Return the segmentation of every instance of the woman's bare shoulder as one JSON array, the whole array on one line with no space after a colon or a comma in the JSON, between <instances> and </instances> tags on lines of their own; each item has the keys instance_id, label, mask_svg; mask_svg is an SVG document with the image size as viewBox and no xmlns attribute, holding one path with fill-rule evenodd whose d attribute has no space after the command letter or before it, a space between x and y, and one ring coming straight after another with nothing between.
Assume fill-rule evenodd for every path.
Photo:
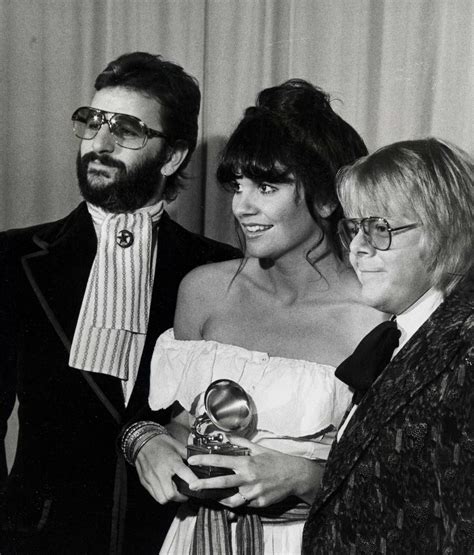
<instances>
[{"instance_id":1,"label":"woman's bare shoulder","mask_svg":"<svg viewBox=\"0 0 474 555\"><path fill-rule=\"evenodd\" d=\"M208 264L195 268L184 277L180 285L180 292L189 292L193 294L199 293L199 295L214 296L220 292L226 291L232 281L242 268L243 259L235 259L222 262Z\"/></svg>"},{"instance_id":2,"label":"woman's bare shoulder","mask_svg":"<svg viewBox=\"0 0 474 555\"><path fill-rule=\"evenodd\" d=\"M225 301L226 295L233 280L241 268L242 260L231 260L223 262L210 264L198 267L193 270L184 277L179 287L177 305L175 317L175 331L181 339L197 339L202 337L202 329L209 318Z\"/></svg>"}]
</instances>

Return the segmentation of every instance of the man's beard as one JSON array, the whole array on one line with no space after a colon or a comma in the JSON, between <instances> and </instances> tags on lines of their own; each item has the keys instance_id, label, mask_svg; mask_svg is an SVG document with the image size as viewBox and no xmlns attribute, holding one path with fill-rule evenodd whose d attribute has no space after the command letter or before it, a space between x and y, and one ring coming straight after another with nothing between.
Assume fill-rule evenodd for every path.
<instances>
[{"instance_id":1,"label":"man's beard","mask_svg":"<svg viewBox=\"0 0 474 555\"><path fill-rule=\"evenodd\" d=\"M146 159L127 170L125 164L107 154L98 154L94 152L90 152L81 157L79 150L76 161L78 182L81 194L86 201L107 211L117 213L134 211L147 205L156 193L160 183L163 178L160 171L164 160L163 152L152 158ZM94 186L89 183L87 172L90 161L99 161L102 165L115 168L116 178L108 184Z\"/></svg>"}]
</instances>

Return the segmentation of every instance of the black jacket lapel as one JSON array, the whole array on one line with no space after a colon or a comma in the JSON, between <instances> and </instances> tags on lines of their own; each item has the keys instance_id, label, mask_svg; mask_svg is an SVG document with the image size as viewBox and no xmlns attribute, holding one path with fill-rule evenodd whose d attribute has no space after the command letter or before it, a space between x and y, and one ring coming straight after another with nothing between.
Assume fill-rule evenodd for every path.
<instances>
[{"instance_id":1,"label":"black jacket lapel","mask_svg":"<svg viewBox=\"0 0 474 555\"><path fill-rule=\"evenodd\" d=\"M97 249L97 241L91 218L84 202L66 218L39 231L32 239L40 249L23 257L22 262L27 277L44 311L68 353L70 348L90 271ZM119 412L123 410L123 399L119 382L114 377L86 372L81 372L84 378L114 418L120 422Z\"/></svg>"},{"instance_id":2,"label":"black jacket lapel","mask_svg":"<svg viewBox=\"0 0 474 555\"><path fill-rule=\"evenodd\" d=\"M85 204L81 204L75 211L58 225L54 225L39 232L32 239L41 250L24 256L22 261L27 276L37 295L42 297L48 308L48 317L57 331L59 330L71 343L90 271L96 252L97 242L92 223Z\"/></svg>"}]
</instances>

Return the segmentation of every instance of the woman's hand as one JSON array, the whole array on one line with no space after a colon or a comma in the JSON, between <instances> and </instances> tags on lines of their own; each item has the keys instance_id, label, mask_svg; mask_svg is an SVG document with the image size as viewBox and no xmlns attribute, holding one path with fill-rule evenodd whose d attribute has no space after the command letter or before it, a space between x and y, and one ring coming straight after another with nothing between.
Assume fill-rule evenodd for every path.
<instances>
[{"instance_id":1,"label":"woman's hand","mask_svg":"<svg viewBox=\"0 0 474 555\"><path fill-rule=\"evenodd\" d=\"M307 503L311 503L319 487L324 467L322 463L295 456L288 455L259 445L242 438L233 436L229 438L232 443L250 449L251 456L201 455L194 455L187 461L191 465L206 465L232 469L235 474L198 480L189 483L189 489L194 490L231 487L240 489L238 493L230 497L220 500L221 504L231 507L236 507L246 504L252 507L262 507L270 505L292 495L299 497Z\"/></svg>"},{"instance_id":2,"label":"woman's hand","mask_svg":"<svg viewBox=\"0 0 474 555\"><path fill-rule=\"evenodd\" d=\"M172 478L176 475L188 483L193 482L197 479L195 475L183 461L186 456L186 449L184 445L169 435L160 435L147 442L139 452L135 463L140 481L145 488L158 503L164 504L170 501L185 502L188 498L179 492Z\"/></svg>"}]
</instances>

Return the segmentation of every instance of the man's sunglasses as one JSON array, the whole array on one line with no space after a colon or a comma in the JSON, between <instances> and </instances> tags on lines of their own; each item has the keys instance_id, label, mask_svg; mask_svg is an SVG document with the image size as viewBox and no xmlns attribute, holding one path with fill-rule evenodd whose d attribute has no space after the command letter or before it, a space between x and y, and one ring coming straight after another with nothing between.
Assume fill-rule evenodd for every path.
<instances>
[{"instance_id":1,"label":"man's sunglasses","mask_svg":"<svg viewBox=\"0 0 474 555\"><path fill-rule=\"evenodd\" d=\"M129 149L137 150L143 148L147 144L148 138L157 137L167 139L166 135L159 131L149 128L143 121L136 117L127 114L106 112L92 107L80 107L73 113L72 118L74 134L81 139L90 140L95 137L104 123L107 123L109 130L115 141L119 146Z\"/></svg>"}]
</instances>

